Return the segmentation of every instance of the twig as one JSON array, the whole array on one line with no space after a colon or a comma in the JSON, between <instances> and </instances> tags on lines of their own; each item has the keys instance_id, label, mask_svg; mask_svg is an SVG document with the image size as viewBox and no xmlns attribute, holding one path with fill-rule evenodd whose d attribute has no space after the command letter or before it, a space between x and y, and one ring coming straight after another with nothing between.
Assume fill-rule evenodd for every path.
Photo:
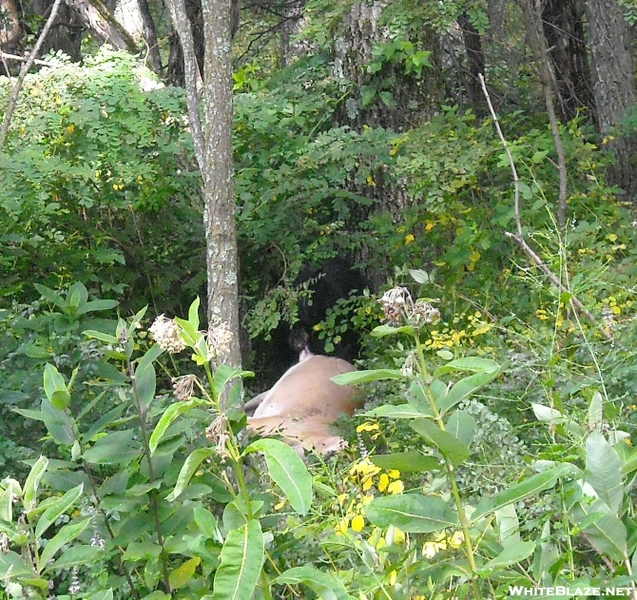
<instances>
[{"instance_id":1,"label":"twig","mask_svg":"<svg viewBox=\"0 0 637 600\"><path fill-rule=\"evenodd\" d=\"M527 7L528 18L531 22L531 29L534 34L539 62L538 73L543 93L553 140L557 156L557 167L559 182L559 190L557 214L557 222L560 235L563 235L566 222L567 198L567 171L564 150L560 135L559 128L552 95L553 80L551 68L548 57L548 50L545 37L542 28L540 0L527 0Z\"/></svg>"},{"instance_id":2,"label":"twig","mask_svg":"<svg viewBox=\"0 0 637 600\"><path fill-rule=\"evenodd\" d=\"M23 62L29 60L29 56L21 56L8 53L0 51L0 58L14 60ZM34 59L33 63L37 65L47 66L51 66L51 63L38 59Z\"/></svg>"},{"instance_id":3,"label":"twig","mask_svg":"<svg viewBox=\"0 0 637 600\"><path fill-rule=\"evenodd\" d=\"M4 117L0 131L0 153L5 143L12 115L17 105L19 95L28 72L33 64L48 33L57 15L58 10L62 0L55 0L48 19L33 49L25 63L22 66L16 82L10 94Z\"/></svg>"},{"instance_id":4,"label":"twig","mask_svg":"<svg viewBox=\"0 0 637 600\"><path fill-rule=\"evenodd\" d=\"M488 91L483 74L480 74L479 77L486 100L497 131L501 141L505 149L513 175L515 195L514 200L514 216L517 230L517 234L509 232L505 232L505 236L515 240L520 247L531 260L548 278L561 292L567 292L570 296L570 303L572 307L580 312L593 323L597 325L597 319L584 306L581 302L559 279L548 266L535 252L528 244L524 237L520 214L519 203L519 179L513 158L505 138L503 134ZM601 328L600 330L604 338L608 340L612 339L610 333Z\"/></svg>"}]
</instances>

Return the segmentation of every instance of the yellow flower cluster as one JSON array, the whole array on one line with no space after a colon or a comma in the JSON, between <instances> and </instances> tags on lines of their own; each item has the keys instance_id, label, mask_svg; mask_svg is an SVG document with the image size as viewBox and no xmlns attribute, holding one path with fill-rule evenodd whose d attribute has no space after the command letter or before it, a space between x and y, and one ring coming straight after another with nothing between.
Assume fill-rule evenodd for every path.
<instances>
[{"instance_id":1,"label":"yellow flower cluster","mask_svg":"<svg viewBox=\"0 0 637 600\"><path fill-rule=\"evenodd\" d=\"M473 343L474 339L490 331L492 326L484 320L481 312L477 311L470 314L459 316L454 318L451 326L446 325L442 330L432 330L429 334L429 339L425 341L425 347L435 350L452 348Z\"/></svg>"}]
</instances>

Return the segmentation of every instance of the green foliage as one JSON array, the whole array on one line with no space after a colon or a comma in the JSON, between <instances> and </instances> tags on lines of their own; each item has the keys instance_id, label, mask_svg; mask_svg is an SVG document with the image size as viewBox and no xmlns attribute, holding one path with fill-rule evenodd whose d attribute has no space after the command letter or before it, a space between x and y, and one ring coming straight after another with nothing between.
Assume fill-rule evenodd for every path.
<instances>
[{"instance_id":1,"label":"green foliage","mask_svg":"<svg viewBox=\"0 0 637 600\"><path fill-rule=\"evenodd\" d=\"M129 55L102 50L95 58L87 57L82 68L53 59L50 66L27 78L0 162L3 184L0 194L0 266L3 282L1 296L26 300L34 297L24 282L34 279L54 288L78 280L103 293L113 290L136 303L164 298L181 287L191 297L203 282L204 267L191 245L202 245L201 213L196 204L198 177L188 165L190 142L182 120L183 106L180 91L159 85ZM0 85L0 98L6 96L10 87L5 83ZM177 294L173 306L181 300Z\"/></svg>"}]
</instances>

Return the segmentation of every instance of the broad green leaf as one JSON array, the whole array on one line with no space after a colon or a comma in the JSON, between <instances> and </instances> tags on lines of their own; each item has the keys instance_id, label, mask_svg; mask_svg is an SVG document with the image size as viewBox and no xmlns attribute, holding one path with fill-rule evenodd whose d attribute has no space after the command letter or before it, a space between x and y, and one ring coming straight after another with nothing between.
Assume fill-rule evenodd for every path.
<instances>
[{"instance_id":1,"label":"broad green leaf","mask_svg":"<svg viewBox=\"0 0 637 600\"><path fill-rule=\"evenodd\" d=\"M419 269L409 269L409 272L412 278L418 283L424 284L429 282L429 275L426 271Z\"/></svg>"},{"instance_id":2,"label":"broad green leaf","mask_svg":"<svg viewBox=\"0 0 637 600\"><path fill-rule=\"evenodd\" d=\"M69 490L61 497L46 509L42 515L40 516L36 525L35 534L36 538L41 538L44 532L56 521L58 517L65 513L68 509L72 507L83 492L83 483Z\"/></svg>"},{"instance_id":3,"label":"broad green leaf","mask_svg":"<svg viewBox=\"0 0 637 600\"><path fill-rule=\"evenodd\" d=\"M138 441L135 438L137 433L132 429L112 432L101 438L91 447L86 450L83 454L83 459L92 464L113 465L127 463L137 457L141 451Z\"/></svg>"},{"instance_id":4,"label":"broad green leaf","mask_svg":"<svg viewBox=\"0 0 637 600\"><path fill-rule=\"evenodd\" d=\"M435 370L434 377L438 377L443 374L455 372L490 373L495 377L500 372L500 365L489 359L478 357L465 357L448 362Z\"/></svg>"},{"instance_id":5,"label":"broad green leaf","mask_svg":"<svg viewBox=\"0 0 637 600\"><path fill-rule=\"evenodd\" d=\"M250 377L254 376L254 372L237 369L225 364L220 364L217 369L214 375L214 385L215 397L220 397L226 384L230 381L238 377L244 378L245 377Z\"/></svg>"},{"instance_id":6,"label":"broad green leaf","mask_svg":"<svg viewBox=\"0 0 637 600\"><path fill-rule=\"evenodd\" d=\"M169 501L173 501L178 497L179 497L189 483L191 479L203 460L215 454L214 450L210 448L200 448L193 451L188 457L184 463L180 471L177 482L173 491L165 499Z\"/></svg>"},{"instance_id":7,"label":"broad green leaf","mask_svg":"<svg viewBox=\"0 0 637 600\"><path fill-rule=\"evenodd\" d=\"M373 370L354 371L341 374L331 378L336 383L339 385L355 385L368 382L391 379L403 379L404 376L400 370L384 369L377 369Z\"/></svg>"},{"instance_id":8,"label":"broad green leaf","mask_svg":"<svg viewBox=\"0 0 637 600\"><path fill-rule=\"evenodd\" d=\"M188 313L188 321L192 326L194 330L198 330L200 323L199 316L200 298L197 296L190 305Z\"/></svg>"},{"instance_id":9,"label":"broad green leaf","mask_svg":"<svg viewBox=\"0 0 637 600\"><path fill-rule=\"evenodd\" d=\"M617 514L622 503L624 491L624 487L622 482L621 461L616 451L606 440L601 431L594 431L587 437L585 445L586 467L586 480L597 493L600 499L607 504L613 513Z\"/></svg>"},{"instance_id":10,"label":"broad green leaf","mask_svg":"<svg viewBox=\"0 0 637 600\"><path fill-rule=\"evenodd\" d=\"M122 560L132 561L145 560L156 558L161 554L162 548L159 544L152 542L130 542L126 548L126 550L122 556Z\"/></svg>"},{"instance_id":11,"label":"broad green leaf","mask_svg":"<svg viewBox=\"0 0 637 600\"><path fill-rule=\"evenodd\" d=\"M67 294L67 301L68 305L76 308L83 304L87 301L88 297L88 292L84 284L80 282L76 282L69 287Z\"/></svg>"},{"instance_id":12,"label":"broad green leaf","mask_svg":"<svg viewBox=\"0 0 637 600\"><path fill-rule=\"evenodd\" d=\"M41 404L42 419L49 433L56 443L72 445L76 440L75 434L73 426L74 422L68 411L61 411L55 408L49 400L44 398Z\"/></svg>"},{"instance_id":13,"label":"broad green leaf","mask_svg":"<svg viewBox=\"0 0 637 600\"><path fill-rule=\"evenodd\" d=\"M12 523L13 510L15 499L22 496L22 490L18 481L12 478L6 478L4 481L5 488L0 495L0 520L8 523Z\"/></svg>"},{"instance_id":14,"label":"broad green leaf","mask_svg":"<svg viewBox=\"0 0 637 600\"><path fill-rule=\"evenodd\" d=\"M440 531L447 528L456 526L458 522L457 516L442 499L434 496L426 496L418 494L401 494L392 496L378 497L364 508L365 515L371 523L380 527L385 527L392 525L405 532L412 533L430 533Z\"/></svg>"},{"instance_id":15,"label":"broad green leaf","mask_svg":"<svg viewBox=\"0 0 637 600\"><path fill-rule=\"evenodd\" d=\"M597 391L592 396L588 409L588 427L590 431L600 430L603 419L603 399L601 393Z\"/></svg>"},{"instance_id":16,"label":"broad green leaf","mask_svg":"<svg viewBox=\"0 0 637 600\"><path fill-rule=\"evenodd\" d=\"M106 343L115 345L119 342L116 336L110 335L100 331L94 330L86 330L81 333L90 338L97 339Z\"/></svg>"},{"instance_id":17,"label":"broad green leaf","mask_svg":"<svg viewBox=\"0 0 637 600\"><path fill-rule=\"evenodd\" d=\"M40 456L33 465L25 482L24 487L24 495L23 504L25 512L29 513L36 507L38 488L41 480L44 475L49 463L48 459L44 456Z\"/></svg>"},{"instance_id":18,"label":"broad green leaf","mask_svg":"<svg viewBox=\"0 0 637 600\"><path fill-rule=\"evenodd\" d=\"M416 335L417 331L414 327L410 326L393 327L389 325L381 325L374 328L370 334L374 337L384 337L389 335L393 335L401 333L406 333L412 335Z\"/></svg>"},{"instance_id":19,"label":"broad green leaf","mask_svg":"<svg viewBox=\"0 0 637 600\"><path fill-rule=\"evenodd\" d=\"M387 470L394 469L403 473L422 472L435 470L440 468L441 463L440 459L434 456L428 456L415 451L411 452L407 452L382 455L371 455L369 457L373 464Z\"/></svg>"},{"instance_id":20,"label":"broad green leaf","mask_svg":"<svg viewBox=\"0 0 637 600\"><path fill-rule=\"evenodd\" d=\"M11 579L28 576L36 576L33 570L29 565L21 556L12 551L5 552L0 552L0 578L6 580L9 574Z\"/></svg>"},{"instance_id":21,"label":"broad green leaf","mask_svg":"<svg viewBox=\"0 0 637 600\"><path fill-rule=\"evenodd\" d=\"M401 404L399 405L383 405L374 409L365 412L362 416L369 417L384 417L396 419L420 419L427 415L420 412L415 409L409 404Z\"/></svg>"},{"instance_id":22,"label":"broad green leaf","mask_svg":"<svg viewBox=\"0 0 637 600\"><path fill-rule=\"evenodd\" d=\"M556 424L564 423L566 419L561 412L556 409L537 403L532 403L531 406L536 418L541 422L546 422Z\"/></svg>"},{"instance_id":23,"label":"broad green leaf","mask_svg":"<svg viewBox=\"0 0 637 600\"><path fill-rule=\"evenodd\" d=\"M146 352L137 362L137 366L136 371L140 369L144 370L147 366L153 363L164 351L159 345L153 344Z\"/></svg>"},{"instance_id":24,"label":"broad green leaf","mask_svg":"<svg viewBox=\"0 0 637 600\"><path fill-rule=\"evenodd\" d=\"M61 411L66 409L70 403L71 397L66 385L65 380L54 365L48 363L45 365L44 378L43 376L45 394L51 403L56 409Z\"/></svg>"},{"instance_id":25,"label":"broad green leaf","mask_svg":"<svg viewBox=\"0 0 637 600\"><path fill-rule=\"evenodd\" d=\"M188 583L192 578L195 573L197 567L201 561L201 557L194 557L185 561L178 567L172 570L169 574L169 582L171 590L179 589Z\"/></svg>"},{"instance_id":26,"label":"broad green leaf","mask_svg":"<svg viewBox=\"0 0 637 600\"><path fill-rule=\"evenodd\" d=\"M436 447L443 455L447 459L455 466L459 465L469 456L470 452L469 448L461 441L449 433L440 429L437 425L430 420L426 419L418 419L410 423L410 427L422 436L428 444Z\"/></svg>"},{"instance_id":27,"label":"broad green leaf","mask_svg":"<svg viewBox=\"0 0 637 600\"><path fill-rule=\"evenodd\" d=\"M264 453L265 458L269 473L272 478L286 495L293 509L303 516L308 513L312 500L312 478L303 461L291 447L279 440L268 438L263 438L255 441L246 448L244 454L255 451L260 451Z\"/></svg>"},{"instance_id":28,"label":"broad green leaf","mask_svg":"<svg viewBox=\"0 0 637 600\"><path fill-rule=\"evenodd\" d=\"M288 569L281 574L272 581L273 584L284 584L293 585L304 584L314 592L323 600L354 600L354 598L348 594L346 589L342 582L332 575L321 571L311 566L302 566Z\"/></svg>"},{"instance_id":29,"label":"broad green leaf","mask_svg":"<svg viewBox=\"0 0 637 600\"><path fill-rule=\"evenodd\" d=\"M74 545L63 552L44 572L46 574L52 574L57 573L63 569L69 569L75 566L93 564L104 551L99 546L79 545ZM111 595L106 597L112 598L112 591Z\"/></svg>"},{"instance_id":30,"label":"broad green leaf","mask_svg":"<svg viewBox=\"0 0 637 600\"><path fill-rule=\"evenodd\" d=\"M588 542L592 544L598 552L606 555L613 560L622 563L628 559L627 548L627 531L625 525L616 515L611 513L607 505L600 500L595 500L591 503L581 502L571 509L570 516L576 526L586 525L582 529L586 533ZM592 517L592 523L588 522L587 517Z\"/></svg>"},{"instance_id":31,"label":"broad green leaf","mask_svg":"<svg viewBox=\"0 0 637 600\"><path fill-rule=\"evenodd\" d=\"M51 289L43 285L34 282L34 286L39 293L48 301L62 309L67 308L67 303L62 296L57 293Z\"/></svg>"},{"instance_id":32,"label":"broad green leaf","mask_svg":"<svg viewBox=\"0 0 637 600\"><path fill-rule=\"evenodd\" d=\"M156 590L150 594L142 598L141 600L170 600L174 597L164 592ZM211 598L210 594L200 598L203 600Z\"/></svg>"},{"instance_id":33,"label":"broad green leaf","mask_svg":"<svg viewBox=\"0 0 637 600\"><path fill-rule=\"evenodd\" d=\"M156 376L155 369L151 361L140 362L135 370L134 382L135 392L137 398L140 404L142 411L145 412L154 398L156 390Z\"/></svg>"},{"instance_id":34,"label":"broad green leaf","mask_svg":"<svg viewBox=\"0 0 637 600\"><path fill-rule=\"evenodd\" d=\"M517 564L530 556L534 551L536 546L534 542L530 541L524 542L519 541L515 542L510 542L497 557L487 562L478 569L478 573L483 576L487 576L497 569L502 569L502 568Z\"/></svg>"},{"instance_id":35,"label":"broad green leaf","mask_svg":"<svg viewBox=\"0 0 637 600\"><path fill-rule=\"evenodd\" d=\"M168 406L160 418L151 435L149 441L149 446L151 454L155 452L159 444L163 438L167 430L174 420L194 407L200 405L204 402L196 398L186 401L176 402Z\"/></svg>"},{"instance_id":36,"label":"broad green leaf","mask_svg":"<svg viewBox=\"0 0 637 600\"><path fill-rule=\"evenodd\" d=\"M505 546L510 543L522 541L521 540L519 529L520 527L516 509L514 504L508 504L495 511L495 517L499 532L499 540L502 545Z\"/></svg>"},{"instance_id":37,"label":"broad green leaf","mask_svg":"<svg viewBox=\"0 0 637 600\"><path fill-rule=\"evenodd\" d=\"M70 523L62 527L55 536L48 541L40 555L39 563L40 568L45 567L61 547L77 537L88 526L92 519L90 517L76 523Z\"/></svg>"},{"instance_id":38,"label":"broad green leaf","mask_svg":"<svg viewBox=\"0 0 637 600\"><path fill-rule=\"evenodd\" d=\"M467 446L470 446L474 436L476 425L474 418L470 414L463 410L456 410L449 418L445 426L447 432L448 432Z\"/></svg>"},{"instance_id":39,"label":"broad green leaf","mask_svg":"<svg viewBox=\"0 0 637 600\"><path fill-rule=\"evenodd\" d=\"M571 465L565 464L561 464L542 472L531 476L523 481L495 494L492 498L481 501L472 515L472 521L475 522L487 515L509 504L515 503L553 487L559 478L565 476L571 472Z\"/></svg>"},{"instance_id":40,"label":"broad green leaf","mask_svg":"<svg viewBox=\"0 0 637 600\"><path fill-rule=\"evenodd\" d=\"M219 528L217 520L213 514L207 509L199 506L194 508L194 517L200 532L210 539L216 539L219 534Z\"/></svg>"},{"instance_id":41,"label":"broad green leaf","mask_svg":"<svg viewBox=\"0 0 637 600\"><path fill-rule=\"evenodd\" d=\"M100 300L90 301L85 303L79 307L76 313L79 316L90 312L94 312L106 310L109 310L118 306L119 302L115 300L105 299Z\"/></svg>"},{"instance_id":42,"label":"broad green leaf","mask_svg":"<svg viewBox=\"0 0 637 600\"><path fill-rule=\"evenodd\" d=\"M257 583L261 570L264 558L264 541L259 521L251 520L239 529L229 531L222 549L220 557L220 565L214 577L214 589L211 600L248 600L252 595Z\"/></svg>"},{"instance_id":43,"label":"broad green leaf","mask_svg":"<svg viewBox=\"0 0 637 600\"><path fill-rule=\"evenodd\" d=\"M426 416L433 417L433 414L430 402L426 394L426 392L419 378L413 380L405 397L410 405L417 411Z\"/></svg>"},{"instance_id":44,"label":"broad green leaf","mask_svg":"<svg viewBox=\"0 0 637 600\"><path fill-rule=\"evenodd\" d=\"M499 370L482 373L477 373L461 379L454 384L443 399L438 404L438 408L441 414L443 414L453 407L473 394L498 376Z\"/></svg>"}]
</instances>

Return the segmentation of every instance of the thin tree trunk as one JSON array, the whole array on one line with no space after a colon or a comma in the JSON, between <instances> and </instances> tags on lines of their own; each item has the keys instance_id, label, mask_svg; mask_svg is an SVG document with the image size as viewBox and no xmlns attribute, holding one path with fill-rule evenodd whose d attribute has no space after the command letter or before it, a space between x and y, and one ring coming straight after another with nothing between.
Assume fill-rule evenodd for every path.
<instances>
[{"instance_id":1,"label":"thin tree trunk","mask_svg":"<svg viewBox=\"0 0 637 600\"><path fill-rule=\"evenodd\" d=\"M207 246L208 292L208 315L210 322L219 321L227 324L233 334L233 342L226 359L233 367L241 364L239 337L238 290L238 260L233 179L232 124L232 108L233 104L232 87L231 38L231 0L209 0L203 3L204 35L206 40L204 66L205 132L205 167L203 175L205 209L204 216Z\"/></svg>"},{"instance_id":2,"label":"thin tree trunk","mask_svg":"<svg viewBox=\"0 0 637 600\"><path fill-rule=\"evenodd\" d=\"M141 15L144 32L144 38L148 47L148 63L151 69L157 74L161 74L162 68L161 59L159 51L159 47L157 42L156 27L149 7L148 0L138 0L138 3Z\"/></svg>"}]
</instances>

